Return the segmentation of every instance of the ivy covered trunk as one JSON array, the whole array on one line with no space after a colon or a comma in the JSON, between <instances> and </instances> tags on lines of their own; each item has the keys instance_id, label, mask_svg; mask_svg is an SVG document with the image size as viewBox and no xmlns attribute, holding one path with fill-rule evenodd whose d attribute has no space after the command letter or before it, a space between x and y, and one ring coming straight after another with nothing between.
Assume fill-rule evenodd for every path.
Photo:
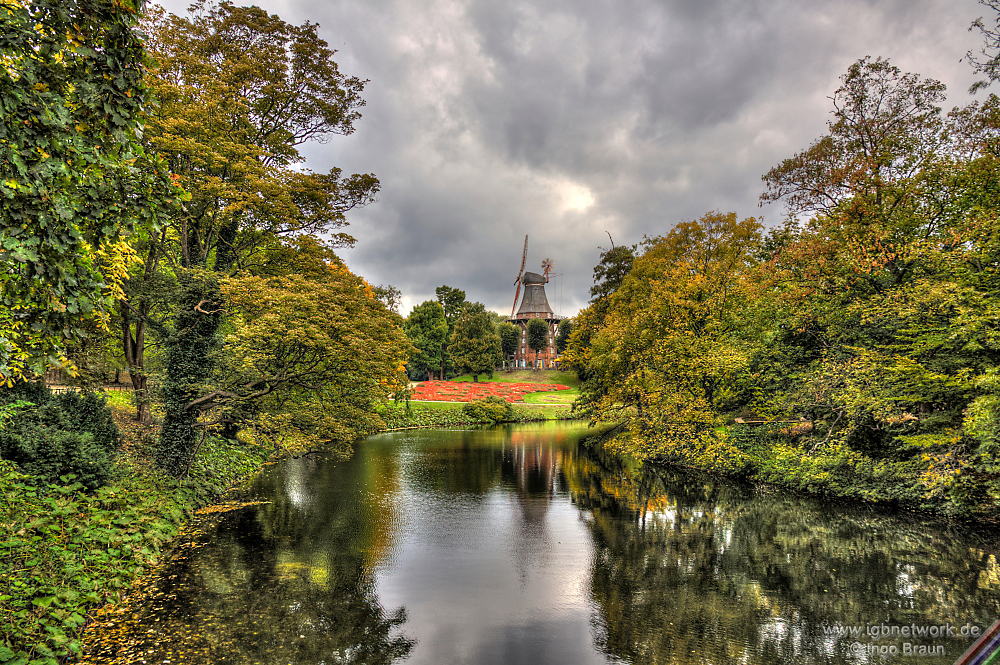
<instances>
[{"instance_id":1,"label":"ivy covered trunk","mask_svg":"<svg viewBox=\"0 0 1000 665\"><path fill-rule=\"evenodd\" d=\"M180 475L187 466L194 452L197 438L196 423L199 411L190 407L191 403L202 394L213 369L212 352L217 344L217 332L222 318L217 277L211 274L193 271L182 278L173 334L168 337L166 352L166 369L163 390L165 414L157 449L156 463L173 475Z\"/></svg>"}]
</instances>

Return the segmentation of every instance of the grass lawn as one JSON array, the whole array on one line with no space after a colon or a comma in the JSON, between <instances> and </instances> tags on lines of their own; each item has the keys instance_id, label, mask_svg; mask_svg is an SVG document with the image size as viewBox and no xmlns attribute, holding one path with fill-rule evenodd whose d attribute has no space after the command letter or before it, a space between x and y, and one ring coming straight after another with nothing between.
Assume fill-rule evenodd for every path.
<instances>
[{"instance_id":1,"label":"grass lawn","mask_svg":"<svg viewBox=\"0 0 1000 665\"><path fill-rule=\"evenodd\" d=\"M523 403L531 405L553 404L554 405L571 405L579 394L578 388L572 388L568 390L529 393L524 395L523 399Z\"/></svg>"},{"instance_id":2,"label":"grass lawn","mask_svg":"<svg viewBox=\"0 0 1000 665\"><path fill-rule=\"evenodd\" d=\"M565 418L569 417L568 408L570 403L562 404L547 404L515 403L515 406L519 408L530 409L532 414L539 414L550 420L555 419Z\"/></svg>"}]
</instances>

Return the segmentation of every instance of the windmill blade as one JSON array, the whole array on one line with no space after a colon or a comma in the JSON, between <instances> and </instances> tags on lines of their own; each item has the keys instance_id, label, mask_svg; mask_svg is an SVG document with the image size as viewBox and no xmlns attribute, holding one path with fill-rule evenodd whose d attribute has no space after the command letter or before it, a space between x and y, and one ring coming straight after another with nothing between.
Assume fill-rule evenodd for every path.
<instances>
[{"instance_id":1,"label":"windmill blade","mask_svg":"<svg viewBox=\"0 0 1000 665\"><path fill-rule=\"evenodd\" d=\"M519 295L521 287L521 283L519 278L517 284L514 301L512 308L510 319L511 317L513 319L518 300Z\"/></svg>"},{"instance_id":2,"label":"windmill blade","mask_svg":"<svg viewBox=\"0 0 1000 665\"><path fill-rule=\"evenodd\" d=\"M518 274L516 278L516 282L520 283L520 280L523 274L526 261L526 257L528 244L528 235L525 236L524 246L520 268Z\"/></svg>"},{"instance_id":3,"label":"windmill blade","mask_svg":"<svg viewBox=\"0 0 1000 665\"><path fill-rule=\"evenodd\" d=\"M522 255L522 259L518 274L515 281L516 285L516 290L510 318L513 318L516 309L521 287L521 278L523 274L526 261L527 248L528 244L528 236L526 233Z\"/></svg>"}]
</instances>

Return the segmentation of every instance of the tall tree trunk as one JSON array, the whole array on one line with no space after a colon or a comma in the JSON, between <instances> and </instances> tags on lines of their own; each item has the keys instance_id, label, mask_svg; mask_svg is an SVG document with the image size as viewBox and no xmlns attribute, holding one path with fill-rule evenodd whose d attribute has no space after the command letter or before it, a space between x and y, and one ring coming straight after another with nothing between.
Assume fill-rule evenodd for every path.
<instances>
[{"instance_id":1,"label":"tall tree trunk","mask_svg":"<svg viewBox=\"0 0 1000 665\"><path fill-rule=\"evenodd\" d=\"M145 316L148 312L137 311L125 301L119 301L119 309L122 320L122 341L125 359L128 365L130 378L133 386L136 406L136 422L143 424L148 424L152 421L149 407L147 378L144 366L145 324Z\"/></svg>"},{"instance_id":2,"label":"tall tree trunk","mask_svg":"<svg viewBox=\"0 0 1000 665\"><path fill-rule=\"evenodd\" d=\"M145 332L152 305L148 295L138 295L131 303L128 299L117 302L121 318L122 346L134 393L136 408L136 422L148 425L151 421L148 388L148 378L145 371ZM158 272L160 249L166 237L166 230L163 230L158 241L151 238L150 245L146 254L141 284L145 286L150 284ZM139 287L138 293L142 293L146 289Z\"/></svg>"},{"instance_id":3,"label":"tall tree trunk","mask_svg":"<svg viewBox=\"0 0 1000 665\"><path fill-rule=\"evenodd\" d=\"M148 424L152 422L149 400L148 385L148 377L144 374L136 375L131 373L131 377L136 403L136 421L141 424Z\"/></svg>"}]
</instances>

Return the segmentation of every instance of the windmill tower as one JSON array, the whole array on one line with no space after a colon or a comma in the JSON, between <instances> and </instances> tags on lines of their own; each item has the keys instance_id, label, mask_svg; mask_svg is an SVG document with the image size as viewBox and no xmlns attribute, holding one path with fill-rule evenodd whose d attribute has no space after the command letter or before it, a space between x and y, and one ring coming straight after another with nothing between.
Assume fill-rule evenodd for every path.
<instances>
[{"instance_id":1,"label":"windmill tower","mask_svg":"<svg viewBox=\"0 0 1000 665\"><path fill-rule=\"evenodd\" d=\"M549 329L548 343L545 349L537 354L537 360L542 367L550 367L557 355L555 345L555 335L557 326L562 317L556 315L549 304L546 295L544 286L548 283L554 268L553 260L546 258L542 263L542 273L524 272L529 238L526 234L520 270L515 281L516 289L510 320L521 328L521 338L518 350L514 357L515 365L519 367L531 366L535 359L534 353L527 347L527 322L533 318L545 319ZM523 296L520 294L524 286ZM520 297L520 307L517 306Z\"/></svg>"}]
</instances>

